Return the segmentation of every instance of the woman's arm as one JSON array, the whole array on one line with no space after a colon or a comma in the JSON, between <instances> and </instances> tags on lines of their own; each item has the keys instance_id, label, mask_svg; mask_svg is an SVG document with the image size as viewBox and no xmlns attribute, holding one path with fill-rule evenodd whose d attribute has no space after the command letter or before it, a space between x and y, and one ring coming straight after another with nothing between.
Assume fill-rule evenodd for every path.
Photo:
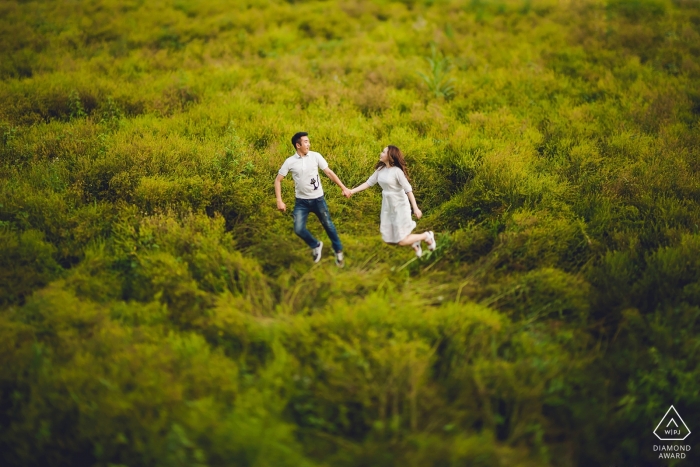
<instances>
[{"instance_id":1,"label":"woman's arm","mask_svg":"<svg viewBox=\"0 0 700 467\"><path fill-rule=\"evenodd\" d=\"M415 215L418 220L422 217L422 213L420 209L418 207L413 193L412 191L407 193L407 195L411 204L414 214Z\"/></svg>"},{"instance_id":2,"label":"woman's arm","mask_svg":"<svg viewBox=\"0 0 700 467\"><path fill-rule=\"evenodd\" d=\"M366 182L350 190L350 194L352 195L356 193L364 190L370 187L370 185Z\"/></svg>"}]
</instances>

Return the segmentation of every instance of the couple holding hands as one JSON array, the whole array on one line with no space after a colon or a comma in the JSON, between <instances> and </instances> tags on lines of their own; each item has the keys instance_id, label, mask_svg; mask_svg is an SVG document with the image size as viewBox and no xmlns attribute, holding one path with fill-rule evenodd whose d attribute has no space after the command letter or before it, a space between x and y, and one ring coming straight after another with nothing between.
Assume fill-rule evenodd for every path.
<instances>
[{"instance_id":1,"label":"couple holding hands","mask_svg":"<svg viewBox=\"0 0 700 467\"><path fill-rule=\"evenodd\" d=\"M331 241L335 256L335 264L340 267L344 266L343 248L331 218L321 185L319 174L319 169L341 188L347 198L378 183L382 188L382 200L380 230L384 242L404 246L412 245L418 258L422 255L421 241L425 241L429 250L434 250L436 246L434 233L430 230L420 234L411 233L416 226L411 217L411 209L418 220L423 215L416 203L406 172L406 165L402 152L396 147L391 145L384 148L375 167L375 171L366 182L352 189L348 189L331 169L321 154L310 150L310 141L306 132L298 132L291 138L296 153L285 160L279 171L274 183L277 206L280 211L287 211L281 195L281 180L291 171L295 184L295 203L293 214L295 234L302 238L311 249L314 262L320 261L323 243L314 238L306 226L309 213L314 213L319 219Z\"/></svg>"}]
</instances>

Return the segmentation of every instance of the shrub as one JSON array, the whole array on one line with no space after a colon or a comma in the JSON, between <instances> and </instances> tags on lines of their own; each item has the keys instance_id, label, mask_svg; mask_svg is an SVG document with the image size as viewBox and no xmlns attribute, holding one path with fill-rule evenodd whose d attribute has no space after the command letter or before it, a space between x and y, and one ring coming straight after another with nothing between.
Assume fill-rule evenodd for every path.
<instances>
[{"instance_id":1,"label":"shrub","mask_svg":"<svg viewBox=\"0 0 700 467\"><path fill-rule=\"evenodd\" d=\"M582 1L508 0L497 2L250 2L242 9L225 2L125 3L5 2L0 7L0 462L4 465L543 465L654 464L641 436L670 400L696 420L699 186L697 4L686 0ZM394 143L406 153L415 195L424 214L415 231L437 230L439 250L416 259L411 249L385 246L377 232L382 196L378 188L348 200L326 179L325 194L346 250L346 268L337 270L330 255L313 265L303 242L292 233L290 215L275 211L272 180L291 150L288 137L300 130L310 131L313 144L348 187L366 181L383 146ZM283 182L284 199L291 209L293 183ZM321 239L326 235L313 217L308 228Z\"/></svg>"},{"instance_id":2,"label":"shrub","mask_svg":"<svg viewBox=\"0 0 700 467\"><path fill-rule=\"evenodd\" d=\"M46 285L61 274L61 268L54 259L56 251L54 246L44 241L44 237L41 232L34 230L20 232L3 229L0 233L0 306L4 308L11 304L21 304L34 291Z\"/></svg>"}]
</instances>

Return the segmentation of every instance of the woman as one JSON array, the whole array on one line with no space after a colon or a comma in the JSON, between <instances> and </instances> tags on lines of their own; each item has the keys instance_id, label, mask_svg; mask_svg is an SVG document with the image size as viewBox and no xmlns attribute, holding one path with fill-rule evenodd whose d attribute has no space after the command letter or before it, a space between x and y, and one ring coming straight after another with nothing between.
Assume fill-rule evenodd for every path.
<instances>
[{"instance_id":1,"label":"woman","mask_svg":"<svg viewBox=\"0 0 700 467\"><path fill-rule=\"evenodd\" d=\"M421 241L425 241L431 251L436 249L436 242L432 230L417 235L411 233L416 226L411 217L411 206L417 219L422 218L422 213L418 207L406 172L406 165L402 152L395 146L389 145L382 151L379 161L375 167L375 171L366 182L350 190L351 195L366 189L378 183L382 188L382 201L380 231L384 242L391 244L397 244L403 246L411 245L419 258L422 254Z\"/></svg>"}]
</instances>

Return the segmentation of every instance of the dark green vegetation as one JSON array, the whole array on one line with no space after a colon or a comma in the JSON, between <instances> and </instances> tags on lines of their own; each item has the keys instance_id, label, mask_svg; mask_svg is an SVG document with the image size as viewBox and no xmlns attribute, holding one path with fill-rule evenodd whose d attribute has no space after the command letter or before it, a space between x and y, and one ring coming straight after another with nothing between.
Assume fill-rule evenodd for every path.
<instances>
[{"instance_id":1,"label":"dark green vegetation","mask_svg":"<svg viewBox=\"0 0 700 467\"><path fill-rule=\"evenodd\" d=\"M682 0L309 2L92 0L83 2L2 2L0 15L0 464L18 466L468 466L654 465L652 430L672 403L695 433L700 427L700 8L696 1ZM277 169L292 150L288 139L297 130L309 130L312 143L349 187L366 180L383 146L394 143L406 152L417 199L425 214L418 228L438 231L439 250L418 262L411 251L383 245L378 234L379 189L370 190L348 200L324 177L329 204L346 247L347 268L337 271L330 257L313 267L307 247L292 232L290 216L276 212L272 183ZM698 436L692 434L691 464L700 461ZM293 203L291 177L283 183L285 201Z\"/></svg>"}]
</instances>

